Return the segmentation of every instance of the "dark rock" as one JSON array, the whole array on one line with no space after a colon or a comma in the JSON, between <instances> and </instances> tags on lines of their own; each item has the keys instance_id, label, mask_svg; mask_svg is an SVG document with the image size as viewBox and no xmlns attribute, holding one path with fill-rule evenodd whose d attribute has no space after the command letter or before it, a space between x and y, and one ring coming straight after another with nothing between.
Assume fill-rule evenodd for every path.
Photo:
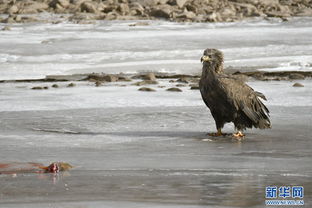
<instances>
[{"instance_id":1,"label":"dark rock","mask_svg":"<svg viewBox=\"0 0 312 208\"><path fill-rule=\"evenodd\" d=\"M48 86L44 86L43 89L49 89L49 87Z\"/></svg>"},{"instance_id":2,"label":"dark rock","mask_svg":"<svg viewBox=\"0 0 312 208\"><path fill-rule=\"evenodd\" d=\"M160 5L160 6L153 8L151 13L150 15L155 17L169 19L171 17L172 9L169 5Z\"/></svg>"},{"instance_id":3,"label":"dark rock","mask_svg":"<svg viewBox=\"0 0 312 208\"><path fill-rule=\"evenodd\" d=\"M169 0L158 0L158 2L157 3L161 5L163 4L167 4Z\"/></svg>"},{"instance_id":4,"label":"dark rock","mask_svg":"<svg viewBox=\"0 0 312 208\"><path fill-rule=\"evenodd\" d=\"M271 80L276 81L286 80L284 79L286 78L277 77L276 77Z\"/></svg>"},{"instance_id":5,"label":"dark rock","mask_svg":"<svg viewBox=\"0 0 312 208\"><path fill-rule=\"evenodd\" d=\"M88 77L88 75L72 74L74 75L47 75L45 79L47 81L79 81L86 80Z\"/></svg>"},{"instance_id":6,"label":"dark rock","mask_svg":"<svg viewBox=\"0 0 312 208\"><path fill-rule=\"evenodd\" d=\"M50 44L54 42L51 40L44 40L40 42L42 43L40 44Z\"/></svg>"},{"instance_id":7,"label":"dark rock","mask_svg":"<svg viewBox=\"0 0 312 208\"><path fill-rule=\"evenodd\" d=\"M194 90L199 90L199 85L197 84L196 84L189 85L192 87L189 89Z\"/></svg>"},{"instance_id":8,"label":"dark rock","mask_svg":"<svg viewBox=\"0 0 312 208\"><path fill-rule=\"evenodd\" d=\"M99 12L97 8L97 6L95 2L87 1L85 2L83 2L80 6L81 11L84 12L93 13L97 13Z\"/></svg>"},{"instance_id":9,"label":"dark rock","mask_svg":"<svg viewBox=\"0 0 312 208\"><path fill-rule=\"evenodd\" d=\"M108 13L113 12L117 9L117 5L111 4L107 5L101 10L105 13Z\"/></svg>"},{"instance_id":10,"label":"dark rock","mask_svg":"<svg viewBox=\"0 0 312 208\"><path fill-rule=\"evenodd\" d=\"M19 7L18 13L21 14L36 14L36 13L44 11L49 8L49 5L43 2L39 2L29 1L29 3L26 3L20 6Z\"/></svg>"},{"instance_id":11,"label":"dark rock","mask_svg":"<svg viewBox=\"0 0 312 208\"><path fill-rule=\"evenodd\" d=\"M199 83L200 79L201 78L194 77L192 78L190 78L189 81L193 83Z\"/></svg>"},{"instance_id":12,"label":"dark rock","mask_svg":"<svg viewBox=\"0 0 312 208\"><path fill-rule=\"evenodd\" d=\"M140 79L147 80L156 81L156 77L154 73L150 72L148 73L143 73L136 75L132 76L132 79Z\"/></svg>"},{"instance_id":13,"label":"dark rock","mask_svg":"<svg viewBox=\"0 0 312 208\"><path fill-rule=\"evenodd\" d=\"M130 3L130 11L131 9L130 14L133 15L139 15L141 16L145 14L145 10L143 6L139 3L137 2L132 2L134 3Z\"/></svg>"},{"instance_id":14,"label":"dark rock","mask_svg":"<svg viewBox=\"0 0 312 208\"><path fill-rule=\"evenodd\" d=\"M100 15L97 19L114 20L152 19L159 18L163 18L175 21L215 22L224 21L228 22L240 20L244 18L259 16L264 18L277 17L286 21L289 16L312 16L312 7L311 0L226 0L222 1L214 0L128 0L0 0L0 13L17 14L34 14L45 11L48 12L74 14L81 12ZM87 19L80 19L73 22L81 24L92 23ZM1 21L5 23L14 23L15 19L11 17Z\"/></svg>"},{"instance_id":15,"label":"dark rock","mask_svg":"<svg viewBox=\"0 0 312 208\"><path fill-rule=\"evenodd\" d=\"M110 74L106 75L107 74L91 74L88 76L88 80L94 80L101 81L114 82L118 81L118 76Z\"/></svg>"},{"instance_id":16,"label":"dark rock","mask_svg":"<svg viewBox=\"0 0 312 208\"><path fill-rule=\"evenodd\" d=\"M176 15L176 18L185 19L192 19L196 17L196 14L194 12L190 11L184 11L183 13Z\"/></svg>"},{"instance_id":17,"label":"dark rock","mask_svg":"<svg viewBox=\"0 0 312 208\"><path fill-rule=\"evenodd\" d=\"M157 90L150 88L146 87L142 87L137 90L142 91L149 91L152 92L150 91L155 91Z\"/></svg>"},{"instance_id":18,"label":"dark rock","mask_svg":"<svg viewBox=\"0 0 312 208\"><path fill-rule=\"evenodd\" d=\"M184 8L183 7L187 1L188 0L174 0L175 4L180 8Z\"/></svg>"},{"instance_id":19,"label":"dark rock","mask_svg":"<svg viewBox=\"0 0 312 208\"><path fill-rule=\"evenodd\" d=\"M303 75L296 73L292 73L290 74L289 75L289 79L294 79L292 80L297 79L304 79L305 78L304 75Z\"/></svg>"},{"instance_id":20,"label":"dark rock","mask_svg":"<svg viewBox=\"0 0 312 208\"><path fill-rule=\"evenodd\" d=\"M213 12L212 13L208 15L206 20L209 22L217 22L222 21L222 18L220 14L221 13Z\"/></svg>"},{"instance_id":21,"label":"dark rock","mask_svg":"<svg viewBox=\"0 0 312 208\"><path fill-rule=\"evenodd\" d=\"M156 81L156 78L154 73L150 72L151 73L148 73L142 77L144 80Z\"/></svg>"},{"instance_id":22,"label":"dark rock","mask_svg":"<svg viewBox=\"0 0 312 208\"><path fill-rule=\"evenodd\" d=\"M99 81L96 81L95 84L96 87L102 86L103 82Z\"/></svg>"},{"instance_id":23,"label":"dark rock","mask_svg":"<svg viewBox=\"0 0 312 208\"><path fill-rule=\"evenodd\" d=\"M232 5L233 3L235 10L236 8L236 13L237 11L239 12L246 16L259 16L260 14L258 10L254 5L246 3L241 3L237 2L239 3L232 2Z\"/></svg>"},{"instance_id":24,"label":"dark rock","mask_svg":"<svg viewBox=\"0 0 312 208\"><path fill-rule=\"evenodd\" d=\"M183 91L179 88L168 88L167 91L177 92L181 92Z\"/></svg>"},{"instance_id":25,"label":"dark rock","mask_svg":"<svg viewBox=\"0 0 312 208\"><path fill-rule=\"evenodd\" d=\"M305 8L304 7L300 9L299 10L296 14L296 16L312 16L312 8ZM310 7L311 7L311 1L310 3Z\"/></svg>"},{"instance_id":26,"label":"dark rock","mask_svg":"<svg viewBox=\"0 0 312 208\"><path fill-rule=\"evenodd\" d=\"M177 82L183 83L187 83L185 84L189 83L189 80L191 80L187 77L182 77L178 79Z\"/></svg>"},{"instance_id":27,"label":"dark rock","mask_svg":"<svg viewBox=\"0 0 312 208\"><path fill-rule=\"evenodd\" d=\"M113 20L118 19L116 18L120 15L118 13L114 12L110 12L106 14L105 19L106 20Z\"/></svg>"},{"instance_id":28,"label":"dark rock","mask_svg":"<svg viewBox=\"0 0 312 208\"><path fill-rule=\"evenodd\" d=\"M118 77L115 75L110 74L108 75L107 75L103 77L104 79L104 81L110 82L114 82L118 81Z\"/></svg>"},{"instance_id":29,"label":"dark rock","mask_svg":"<svg viewBox=\"0 0 312 208\"><path fill-rule=\"evenodd\" d=\"M144 7L152 7L158 4L159 0L129 0L130 4L136 3L142 5Z\"/></svg>"},{"instance_id":30,"label":"dark rock","mask_svg":"<svg viewBox=\"0 0 312 208\"><path fill-rule=\"evenodd\" d=\"M133 80L128 77L122 76L119 75L118 77L118 81L120 81L129 82Z\"/></svg>"},{"instance_id":31,"label":"dark rock","mask_svg":"<svg viewBox=\"0 0 312 208\"><path fill-rule=\"evenodd\" d=\"M58 21L52 21L52 24L59 24L63 22L60 20L56 20Z\"/></svg>"},{"instance_id":32,"label":"dark rock","mask_svg":"<svg viewBox=\"0 0 312 208\"><path fill-rule=\"evenodd\" d=\"M66 86L69 87L75 87L77 85L74 83L70 83Z\"/></svg>"},{"instance_id":33,"label":"dark rock","mask_svg":"<svg viewBox=\"0 0 312 208\"><path fill-rule=\"evenodd\" d=\"M176 84L176 87L185 87L185 85L183 84Z\"/></svg>"},{"instance_id":34,"label":"dark rock","mask_svg":"<svg viewBox=\"0 0 312 208\"><path fill-rule=\"evenodd\" d=\"M49 6L55 8L53 9L62 8L67 8L70 4L69 0L52 0L49 4Z\"/></svg>"},{"instance_id":35,"label":"dark rock","mask_svg":"<svg viewBox=\"0 0 312 208\"><path fill-rule=\"evenodd\" d=\"M158 82L157 81L149 80L145 80L143 81L137 82L132 85L134 85L138 86L147 85L158 84Z\"/></svg>"},{"instance_id":36,"label":"dark rock","mask_svg":"<svg viewBox=\"0 0 312 208\"><path fill-rule=\"evenodd\" d=\"M296 78L300 78L300 79L308 77L312 77L312 72L308 71L279 71L273 72L255 71L247 71L245 72L236 72L232 74L235 75L245 75L249 77L252 77L256 79L261 80L265 77L267 78L274 79L278 77L282 79L283 80L288 80L290 75L292 74L296 74L291 76L291 77ZM297 76L298 75L300 76Z\"/></svg>"},{"instance_id":37,"label":"dark rock","mask_svg":"<svg viewBox=\"0 0 312 208\"><path fill-rule=\"evenodd\" d=\"M236 11L234 7L227 7L229 8L224 8L220 10L220 14L222 19L224 20L222 21L230 22L235 20L236 18L237 20L237 15ZM253 16L259 16L254 14L253 14Z\"/></svg>"},{"instance_id":38,"label":"dark rock","mask_svg":"<svg viewBox=\"0 0 312 208\"><path fill-rule=\"evenodd\" d=\"M19 9L17 6L18 5L13 5L8 9L7 13L10 14L14 14L18 13Z\"/></svg>"},{"instance_id":39,"label":"dark rock","mask_svg":"<svg viewBox=\"0 0 312 208\"><path fill-rule=\"evenodd\" d=\"M196 5L192 4L187 4L186 7L187 11L193 11L191 12L197 13L198 9Z\"/></svg>"},{"instance_id":40,"label":"dark rock","mask_svg":"<svg viewBox=\"0 0 312 208\"><path fill-rule=\"evenodd\" d=\"M264 78L264 77L263 73L258 72L254 72L256 73L252 74L252 77L257 80L263 80Z\"/></svg>"},{"instance_id":41,"label":"dark rock","mask_svg":"<svg viewBox=\"0 0 312 208\"><path fill-rule=\"evenodd\" d=\"M44 88L40 86L34 86L36 87L32 87L31 89L36 90L42 90Z\"/></svg>"},{"instance_id":42,"label":"dark rock","mask_svg":"<svg viewBox=\"0 0 312 208\"><path fill-rule=\"evenodd\" d=\"M53 84L52 87L55 88L59 88L59 85L55 84Z\"/></svg>"},{"instance_id":43,"label":"dark rock","mask_svg":"<svg viewBox=\"0 0 312 208\"><path fill-rule=\"evenodd\" d=\"M16 15L14 19L15 19L15 21L19 23L20 22L22 22L22 18L21 15Z\"/></svg>"},{"instance_id":44,"label":"dark rock","mask_svg":"<svg viewBox=\"0 0 312 208\"><path fill-rule=\"evenodd\" d=\"M130 10L128 4L122 3L118 5L117 9L118 13L119 11L121 15L124 15L129 14Z\"/></svg>"},{"instance_id":45,"label":"dark rock","mask_svg":"<svg viewBox=\"0 0 312 208\"><path fill-rule=\"evenodd\" d=\"M304 87L304 85L300 83L295 83L294 82L293 87Z\"/></svg>"}]
</instances>

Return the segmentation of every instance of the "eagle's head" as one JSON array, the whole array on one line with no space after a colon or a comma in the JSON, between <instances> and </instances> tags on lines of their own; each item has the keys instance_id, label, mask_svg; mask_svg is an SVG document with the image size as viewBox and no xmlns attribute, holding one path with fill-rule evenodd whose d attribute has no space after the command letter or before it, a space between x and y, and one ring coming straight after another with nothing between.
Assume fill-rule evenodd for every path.
<instances>
[{"instance_id":1,"label":"eagle's head","mask_svg":"<svg viewBox=\"0 0 312 208\"><path fill-rule=\"evenodd\" d=\"M211 49L209 48L205 50L202 57L201 58L201 63L202 61L205 66L207 63L209 68L213 68L216 73L223 73L223 53L220 51L216 49Z\"/></svg>"}]
</instances>

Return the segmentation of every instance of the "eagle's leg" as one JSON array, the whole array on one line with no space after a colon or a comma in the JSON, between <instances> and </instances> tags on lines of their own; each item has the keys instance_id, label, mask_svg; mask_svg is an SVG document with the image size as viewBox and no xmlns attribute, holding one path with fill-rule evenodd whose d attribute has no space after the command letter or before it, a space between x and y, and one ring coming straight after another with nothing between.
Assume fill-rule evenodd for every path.
<instances>
[{"instance_id":1,"label":"eagle's leg","mask_svg":"<svg viewBox=\"0 0 312 208\"><path fill-rule=\"evenodd\" d=\"M221 128L218 128L216 133L208 133L209 136L215 136L213 137L223 136L224 135L221 130Z\"/></svg>"},{"instance_id":2,"label":"eagle's leg","mask_svg":"<svg viewBox=\"0 0 312 208\"><path fill-rule=\"evenodd\" d=\"M244 138L245 134L242 133L242 131L238 131L232 135L235 139L240 140Z\"/></svg>"}]
</instances>

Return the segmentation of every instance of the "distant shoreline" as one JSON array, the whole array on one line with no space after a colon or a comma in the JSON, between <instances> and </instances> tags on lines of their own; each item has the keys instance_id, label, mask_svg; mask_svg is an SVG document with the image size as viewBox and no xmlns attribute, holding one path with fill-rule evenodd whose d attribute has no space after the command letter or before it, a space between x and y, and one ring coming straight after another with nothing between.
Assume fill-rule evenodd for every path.
<instances>
[{"instance_id":1,"label":"distant shoreline","mask_svg":"<svg viewBox=\"0 0 312 208\"><path fill-rule=\"evenodd\" d=\"M297 1L293 0L285 1L261 1L255 0L251 1L237 0L213 0L209 1L195 0L124 0L120 1L108 0L101 1L91 0L69 1L71 0L40 0L34 1L30 0L12 1L2 1L0 8L0 14L8 14L8 17L0 18L0 22L9 24L16 23L39 22L50 20L40 18L40 14L45 12L53 14L64 14L60 20L51 21L58 24L58 21L69 21L74 23L83 24L93 23L96 20L158 20L160 19L177 22L229 22L240 21L244 19L253 17L270 18L281 18L284 22L290 17L312 17L312 5L303 0ZM27 14L36 14L30 16Z\"/></svg>"},{"instance_id":2,"label":"distant shoreline","mask_svg":"<svg viewBox=\"0 0 312 208\"><path fill-rule=\"evenodd\" d=\"M93 82L100 81L111 82L124 81L128 81L132 79L141 79L145 80L145 76L152 74L153 77L155 77L154 81L157 79L170 79L190 80L195 81L200 78L200 75L180 74L175 73L149 72L144 73L134 73L128 74L120 73L116 74L96 73L83 74L61 75L48 75L44 78L32 79L18 79L4 80L0 80L0 83L29 82L57 82L80 81L89 81ZM302 80L308 78L312 78L312 71L277 71L273 72L261 71L247 71L243 72L239 71L232 70L225 72L241 79L247 81L249 78L260 81L273 81Z\"/></svg>"}]
</instances>

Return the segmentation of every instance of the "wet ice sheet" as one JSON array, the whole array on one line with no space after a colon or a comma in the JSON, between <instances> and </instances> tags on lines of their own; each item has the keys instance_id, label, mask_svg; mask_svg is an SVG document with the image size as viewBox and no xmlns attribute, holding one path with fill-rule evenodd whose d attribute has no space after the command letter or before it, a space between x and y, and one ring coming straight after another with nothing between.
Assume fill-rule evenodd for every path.
<instances>
[{"instance_id":1,"label":"wet ice sheet","mask_svg":"<svg viewBox=\"0 0 312 208\"><path fill-rule=\"evenodd\" d=\"M183 205L209 207L263 207L265 185L303 185L305 189L305 198L306 206L310 206L312 173L311 166L311 153L310 128L311 118L306 112L311 112L311 107L289 107L271 106L273 129L264 131L256 130L248 131L246 140L240 144L227 138L216 140L207 139L206 132L214 130L214 124L205 107L179 107L163 108L159 107L139 108L93 109L53 111L1 112L0 141L1 162L18 161L33 161L47 163L54 161L65 161L77 166L71 172L54 176L49 174L43 175L26 174L15 177L0 174L0 199L3 207L19 207L24 206L41 205L74 207L78 205L89 207L97 205L116 207L138 206L173 207ZM226 133L233 130L229 127L225 127ZM49 131L52 129L60 131Z\"/></svg>"},{"instance_id":2,"label":"wet ice sheet","mask_svg":"<svg viewBox=\"0 0 312 208\"><path fill-rule=\"evenodd\" d=\"M269 130L248 130L247 139L240 143L233 141L229 138L213 139L206 136L207 132L215 131L214 122L208 110L202 102L198 91L192 91L185 87L182 93L170 92L160 89L156 92L139 92L136 87L105 86L97 88L80 81L75 88L66 88L66 83L60 83L61 88L38 91L28 89L34 84L28 83L26 88L20 88L21 83L1 83L0 142L0 163L17 162L37 162L47 164L54 161L64 161L76 166L72 171L55 176L48 174L42 175L26 174L15 177L8 175L0 175L0 207L38 207L42 206L61 207L184 207L264 207L264 188L269 185L302 185L305 189L305 206L311 206L311 183L312 179L311 156L311 111L310 80L304 80L304 88L293 88L291 82L249 82L255 89L263 92L269 99L268 104L271 114L273 128ZM223 131L230 133L234 130L231 125L227 125Z\"/></svg>"},{"instance_id":3,"label":"wet ice sheet","mask_svg":"<svg viewBox=\"0 0 312 208\"><path fill-rule=\"evenodd\" d=\"M82 25L66 23L56 24L47 24L39 23L18 25L13 25L11 31L0 31L0 79L42 78L48 74L64 74L102 72L111 73L149 71L163 71L179 73L198 73L201 68L199 58L205 48L220 48L225 54L225 66L239 68L253 68L268 70L311 70L312 48L311 36L312 24L311 18L296 18L284 23L278 20L268 21L256 20L237 23L174 23L158 21L148 21L149 25L133 27L128 25L135 22L115 21L107 22L103 21L88 25Z\"/></svg>"}]
</instances>

